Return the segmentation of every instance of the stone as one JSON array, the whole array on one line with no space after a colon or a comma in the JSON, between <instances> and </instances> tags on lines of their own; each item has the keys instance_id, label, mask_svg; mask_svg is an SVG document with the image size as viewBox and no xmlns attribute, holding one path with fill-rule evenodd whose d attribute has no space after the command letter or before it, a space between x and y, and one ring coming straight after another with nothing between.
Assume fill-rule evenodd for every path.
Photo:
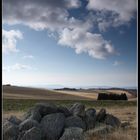
<instances>
[{"instance_id":1,"label":"stone","mask_svg":"<svg viewBox=\"0 0 140 140\"><path fill-rule=\"evenodd\" d=\"M85 111L86 115L86 116L90 116L94 117L96 114L96 110L94 108L90 108Z\"/></svg>"},{"instance_id":2,"label":"stone","mask_svg":"<svg viewBox=\"0 0 140 140\"><path fill-rule=\"evenodd\" d=\"M96 117L96 121L103 122L105 118L106 114L106 111L103 107L98 113Z\"/></svg>"},{"instance_id":3,"label":"stone","mask_svg":"<svg viewBox=\"0 0 140 140\"><path fill-rule=\"evenodd\" d=\"M71 113L75 116L84 117L85 115L85 106L83 104L79 103L76 103L72 105L69 110L70 110Z\"/></svg>"},{"instance_id":4,"label":"stone","mask_svg":"<svg viewBox=\"0 0 140 140\"><path fill-rule=\"evenodd\" d=\"M37 111L40 113L41 117L43 117L49 114L56 113L57 113L57 106L53 105L55 104L45 103L40 103L36 104L33 110L34 111L32 112Z\"/></svg>"},{"instance_id":5,"label":"stone","mask_svg":"<svg viewBox=\"0 0 140 140\"><path fill-rule=\"evenodd\" d=\"M84 121L79 117L77 116L69 116L71 117L67 117L65 121L65 128L72 127L78 127L83 129L84 131L86 129L86 125Z\"/></svg>"},{"instance_id":6,"label":"stone","mask_svg":"<svg viewBox=\"0 0 140 140\"><path fill-rule=\"evenodd\" d=\"M33 111L29 118L30 119L35 120L40 123L41 119L41 115L40 115L39 111Z\"/></svg>"},{"instance_id":7,"label":"stone","mask_svg":"<svg viewBox=\"0 0 140 140\"><path fill-rule=\"evenodd\" d=\"M5 121L3 123L3 130L5 130L6 129L12 125L15 125L11 122L7 120L9 119L5 119Z\"/></svg>"},{"instance_id":8,"label":"stone","mask_svg":"<svg viewBox=\"0 0 140 140\"><path fill-rule=\"evenodd\" d=\"M2 121L2 125L3 125L8 121L9 123L8 118L3 118Z\"/></svg>"},{"instance_id":9,"label":"stone","mask_svg":"<svg viewBox=\"0 0 140 140\"><path fill-rule=\"evenodd\" d=\"M48 114L55 113L57 113L57 108L54 104L46 103L39 103L35 104L35 106L29 109L27 113L25 113L22 117L22 121L23 121L30 118L35 120L39 122L41 121L41 118Z\"/></svg>"},{"instance_id":10,"label":"stone","mask_svg":"<svg viewBox=\"0 0 140 140\"><path fill-rule=\"evenodd\" d=\"M92 118L88 117L90 116L85 116L84 121L86 125L86 130L92 129L96 126L95 125L96 120Z\"/></svg>"},{"instance_id":11,"label":"stone","mask_svg":"<svg viewBox=\"0 0 140 140\"><path fill-rule=\"evenodd\" d=\"M76 127L68 127L70 128L66 128L62 136L59 140L84 140L83 131L83 129Z\"/></svg>"},{"instance_id":12,"label":"stone","mask_svg":"<svg viewBox=\"0 0 140 140\"><path fill-rule=\"evenodd\" d=\"M121 124L121 128L124 128L125 129L130 127L130 122L124 122L122 123Z\"/></svg>"},{"instance_id":13,"label":"stone","mask_svg":"<svg viewBox=\"0 0 140 140\"><path fill-rule=\"evenodd\" d=\"M26 131L21 139L22 140L41 140L41 130L40 129L36 127L32 127L32 128Z\"/></svg>"},{"instance_id":14,"label":"stone","mask_svg":"<svg viewBox=\"0 0 140 140\"><path fill-rule=\"evenodd\" d=\"M19 132L17 139L18 140L22 140L23 137L26 131L26 130Z\"/></svg>"},{"instance_id":15,"label":"stone","mask_svg":"<svg viewBox=\"0 0 140 140\"><path fill-rule=\"evenodd\" d=\"M21 123L20 122L19 129L21 131L28 130L33 127L40 127L39 123L37 121L30 119L26 119L26 120Z\"/></svg>"},{"instance_id":16,"label":"stone","mask_svg":"<svg viewBox=\"0 0 140 140\"><path fill-rule=\"evenodd\" d=\"M113 127L119 127L121 124L120 120L116 117L110 114L106 114L104 122L105 123L108 125L111 125Z\"/></svg>"},{"instance_id":17,"label":"stone","mask_svg":"<svg viewBox=\"0 0 140 140\"><path fill-rule=\"evenodd\" d=\"M129 122L120 123L122 122L116 117L110 114L106 113L106 111L103 107L96 115L96 111L94 108L90 108L85 111L85 107L84 105L80 103L76 103L72 105L69 109L67 107L63 106L57 106L52 104L44 103L40 103L33 106L35 107L30 108L28 112L21 118L23 119L19 119L15 116L11 116L10 118L3 118L3 125L2 123L3 131L3 140L85 140L86 137L87 139L88 134L95 134L103 136L115 130L120 127L123 128L128 128L130 124Z\"/></svg>"},{"instance_id":18,"label":"stone","mask_svg":"<svg viewBox=\"0 0 140 140\"><path fill-rule=\"evenodd\" d=\"M65 119L65 117L63 113L52 113L54 114L50 114L43 117L41 121L41 126L43 134L43 138L47 140L58 140L60 137L63 131Z\"/></svg>"},{"instance_id":19,"label":"stone","mask_svg":"<svg viewBox=\"0 0 140 140\"><path fill-rule=\"evenodd\" d=\"M95 127L96 119L96 110L91 108L87 110L86 109L86 114L84 119L86 124L86 128L87 130L92 129Z\"/></svg>"},{"instance_id":20,"label":"stone","mask_svg":"<svg viewBox=\"0 0 140 140\"><path fill-rule=\"evenodd\" d=\"M28 118L32 115L33 109L33 107L29 109L21 118L22 122L23 121L27 119L30 119Z\"/></svg>"},{"instance_id":21,"label":"stone","mask_svg":"<svg viewBox=\"0 0 140 140\"><path fill-rule=\"evenodd\" d=\"M18 126L13 124L8 123L6 124L5 125L3 131L3 140L16 140L18 136L19 132Z\"/></svg>"},{"instance_id":22,"label":"stone","mask_svg":"<svg viewBox=\"0 0 140 140\"><path fill-rule=\"evenodd\" d=\"M9 116L11 117L7 120L14 124L19 125L22 121L15 116Z\"/></svg>"},{"instance_id":23,"label":"stone","mask_svg":"<svg viewBox=\"0 0 140 140\"><path fill-rule=\"evenodd\" d=\"M69 112L68 108L61 106L60 105L57 109L58 114L59 113L63 113L65 116L66 117L67 117L72 115L70 111Z\"/></svg>"}]
</instances>

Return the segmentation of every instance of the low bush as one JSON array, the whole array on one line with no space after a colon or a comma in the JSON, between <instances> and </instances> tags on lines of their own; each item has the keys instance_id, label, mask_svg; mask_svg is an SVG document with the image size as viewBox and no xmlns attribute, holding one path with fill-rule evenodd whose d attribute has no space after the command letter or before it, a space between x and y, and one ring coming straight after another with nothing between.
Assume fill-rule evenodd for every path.
<instances>
[{"instance_id":1,"label":"low bush","mask_svg":"<svg viewBox=\"0 0 140 140\"><path fill-rule=\"evenodd\" d=\"M127 95L125 93L119 94L121 95L117 94L115 94L109 93L111 94L103 93L99 93L98 96L98 98L96 99L101 100L128 100Z\"/></svg>"}]
</instances>

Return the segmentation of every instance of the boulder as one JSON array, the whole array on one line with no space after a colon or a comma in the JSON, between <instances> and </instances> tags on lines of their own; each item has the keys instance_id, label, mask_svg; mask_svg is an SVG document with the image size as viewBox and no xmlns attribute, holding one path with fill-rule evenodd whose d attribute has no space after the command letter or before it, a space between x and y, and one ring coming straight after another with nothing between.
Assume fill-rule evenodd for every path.
<instances>
[{"instance_id":1,"label":"boulder","mask_svg":"<svg viewBox=\"0 0 140 140\"><path fill-rule=\"evenodd\" d=\"M96 121L101 122L103 122L105 118L106 114L106 111L103 107L98 113L96 117Z\"/></svg>"},{"instance_id":2,"label":"boulder","mask_svg":"<svg viewBox=\"0 0 140 140\"><path fill-rule=\"evenodd\" d=\"M72 105L69 110L70 110L71 113L75 116L84 117L85 115L85 106L83 104L79 103L76 103Z\"/></svg>"},{"instance_id":3,"label":"boulder","mask_svg":"<svg viewBox=\"0 0 140 140\"><path fill-rule=\"evenodd\" d=\"M3 118L2 121L2 125L3 125L8 121L9 123L8 118Z\"/></svg>"},{"instance_id":4,"label":"boulder","mask_svg":"<svg viewBox=\"0 0 140 140\"><path fill-rule=\"evenodd\" d=\"M40 113L41 117L43 117L49 114L56 113L57 113L57 106L53 105L55 104L45 103L40 103L36 104L33 110L33 112L39 111L38 112Z\"/></svg>"},{"instance_id":5,"label":"boulder","mask_svg":"<svg viewBox=\"0 0 140 140\"><path fill-rule=\"evenodd\" d=\"M119 127L121 124L120 120L116 117L110 114L106 114L104 122L105 123L108 125L111 125L113 127Z\"/></svg>"},{"instance_id":6,"label":"boulder","mask_svg":"<svg viewBox=\"0 0 140 140\"><path fill-rule=\"evenodd\" d=\"M34 120L30 119L28 119L26 120L21 123L20 122L19 129L21 131L23 131L28 130L33 127L39 127L40 126L38 122Z\"/></svg>"},{"instance_id":7,"label":"boulder","mask_svg":"<svg viewBox=\"0 0 140 140\"><path fill-rule=\"evenodd\" d=\"M66 128L62 136L59 140L84 140L83 131L83 129L76 127L68 127L70 128Z\"/></svg>"},{"instance_id":8,"label":"boulder","mask_svg":"<svg viewBox=\"0 0 140 140\"><path fill-rule=\"evenodd\" d=\"M21 139L22 140L41 140L41 130L39 128L35 127L32 128L26 131Z\"/></svg>"},{"instance_id":9,"label":"boulder","mask_svg":"<svg viewBox=\"0 0 140 140\"><path fill-rule=\"evenodd\" d=\"M35 106L29 109L27 113L25 113L22 117L22 121L23 121L30 118L35 120L39 122L41 121L41 118L48 114L55 113L57 113L57 108L54 104L46 103L39 103L35 104Z\"/></svg>"},{"instance_id":10,"label":"boulder","mask_svg":"<svg viewBox=\"0 0 140 140\"><path fill-rule=\"evenodd\" d=\"M86 124L86 128L87 130L92 129L95 127L96 119L96 110L91 108L87 110L86 109L86 114L84 119Z\"/></svg>"},{"instance_id":11,"label":"boulder","mask_svg":"<svg viewBox=\"0 0 140 140\"><path fill-rule=\"evenodd\" d=\"M6 123L8 124L5 124L3 131L3 140L16 140L18 136L19 132L18 126L10 123Z\"/></svg>"},{"instance_id":12,"label":"boulder","mask_svg":"<svg viewBox=\"0 0 140 140\"><path fill-rule=\"evenodd\" d=\"M81 128L85 130L86 128L86 124L85 123L80 117L76 116L69 116L71 117L67 117L65 121L65 128L72 127L77 127Z\"/></svg>"},{"instance_id":13,"label":"boulder","mask_svg":"<svg viewBox=\"0 0 140 140\"><path fill-rule=\"evenodd\" d=\"M11 117L7 120L14 124L19 125L22 121L15 116L9 116Z\"/></svg>"},{"instance_id":14,"label":"boulder","mask_svg":"<svg viewBox=\"0 0 140 140\"><path fill-rule=\"evenodd\" d=\"M94 108L90 108L85 111L86 115L87 116L94 117L96 114L96 110Z\"/></svg>"},{"instance_id":15,"label":"boulder","mask_svg":"<svg viewBox=\"0 0 140 140\"><path fill-rule=\"evenodd\" d=\"M39 112L40 111L36 111L34 110L29 117L29 119L36 120L38 122L42 121L41 120L41 116Z\"/></svg>"},{"instance_id":16,"label":"boulder","mask_svg":"<svg viewBox=\"0 0 140 140\"><path fill-rule=\"evenodd\" d=\"M27 119L29 119L29 118L32 114L34 108L33 107L29 109L28 110L21 118L22 122L23 121Z\"/></svg>"},{"instance_id":17,"label":"boulder","mask_svg":"<svg viewBox=\"0 0 140 140\"><path fill-rule=\"evenodd\" d=\"M60 137L63 131L65 119L65 117L63 113L52 113L54 114L50 114L43 117L41 121L41 126L43 134L44 139L49 140L58 140Z\"/></svg>"},{"instance_id":18,"label":"boulder","mask_svg":"<svg viewBox=\"0 0 140 140\"><path fill-rule=\"evenodd\" d=\"M58 114L59 113L63 113L65 116L66 117L67 117L72 115L70 111L69 112L68 108L61 106L60 105L57 109Z\"/></svg>"},{"instance_id":19,"label":"boulder","mask_svg":"<svg viewBox=\"0 0 140 140\"><path fill-rule=\"evenodd\" d=\"M7 120L9 119L5 119L5 121L3 123L3 130L4 130L13 125L15 125L11 122Z\"/></svg>"},{"instance_id":20,"label":"boulder","mask_svg":"<svg viewBox=\"0 0 140 140\"><path fill-rule=\"evenodd\" d=\"M121 128L125 128L123 129L128 128L130 127L130 122L124 122L122 123L121 124Z\"/></svg>"},{"instance_id":21,"label":"boulder","mask_svg":"<svg viewBox=\"0 0 140 140\"><path fill-rule=\"evenodd\" d=\"M22 140L23 137L26 131L26 130L22 131L19 132L17 140Z\"/></svg>"},{"instance_id":22,"label":"boulder","mask_svg":"<svg viewBox=\"0 0 140 140\"><path fill-rule=\"evenodd\" d=\"M3 118L3 125L2 123L3 131L3 140L85 140L89 135L87 134L95 134L103 136L112 131L119 127L124 128L128 128L129 124L129 122L120 123L122 122L116 117L110 114L106 113L106 111L103 107L96 115L96 111L94 108L90 108L85 111L85 107L84 105L80 103L76 103L72 105L69 109L67 107L63 106L57 106L52 104L44 103L38 103L40 104L36 104L33 108L30 108L28 112L24 115L22 119L18 119L16 116L12 116L9 118Z\"/></svg>"}]
</instances>

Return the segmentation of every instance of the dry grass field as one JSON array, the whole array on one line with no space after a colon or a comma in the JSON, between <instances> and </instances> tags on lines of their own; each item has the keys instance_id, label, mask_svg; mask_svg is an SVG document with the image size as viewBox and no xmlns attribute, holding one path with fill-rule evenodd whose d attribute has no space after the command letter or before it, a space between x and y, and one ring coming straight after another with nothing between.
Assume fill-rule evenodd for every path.
<instances>
[{"instance_id":1,"label":"dry grass field","mask_svg":"<svg viewBox=\"0 0 140 140\"><path fill-rule=\"evenodd\" d=\"M47 101L51 101L58 104L59 105L66 105L66 106L73 103L74 102L81 102L85 104L87 108L90 107L94 107L98 111L102 108L106 108L107 112L114 115L119 118L121 122L125 122L129 121L130 122L130 126L128 129L124 130L119 129L119 130L109 134L107 136L101 137L98 135L93 135L91 132L87 140L137 140L137 105L136 100L138 99L128 92L126 92L119 90L110 90L106 91L96 90L90 91L86 90L78 91L65 91L40 89L11 86L4 86L3 89L3 118L6 118L12 115L15 115L20 118L25 112L30 107L31 107L37 102L44 101L49 102ZM99 92L104 92L115 93L119 94L122 93L126 93L129 100L127 101L97 101L97 97Z\"/></svg>"},{"instance_id":2,"label":"dry grass field","mask_svg":"<svg viewBox=\"0 0 140 140\"><path fill-rule=\"evenodd\" d=\"M119 90L81 90L75 91L57 90L40 89L34 88L21 87L13 86L3 86L3 98L8 99L37 99L54 100L97 100L98 94L99 93L103 92L110 93L115 93L117 94L126 93L128 100L136 100L136 97L132 95L132 94L127 91Z\"/></svg>"},{"instance_id":3,"label":"dry grass field","mask_svg":"<svg viewBox=\"0 0 140 140\"><path fill-rule=\"evenodd\" d=\"M53 90L40 89L32 88L21 87L13 86L4 86L3 89L3 99L37 99L54 100L90 100L90 98L86 97L78 96L80 95L70 94L66 94L62 92L61 93Z\"/></svg>"}]
</instances>

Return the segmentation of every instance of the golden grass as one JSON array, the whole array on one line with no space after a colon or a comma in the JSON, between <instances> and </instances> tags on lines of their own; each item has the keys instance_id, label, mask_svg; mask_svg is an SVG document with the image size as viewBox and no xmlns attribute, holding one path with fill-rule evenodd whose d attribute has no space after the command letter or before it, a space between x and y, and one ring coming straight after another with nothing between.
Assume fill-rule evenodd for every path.
<instances>
[{"instance_id":1,"label":"golden grass","mask_svg":"<svg viewBox=\"0 0 140 140\"><path fill-rule=\"evenodd\" d=\"M74 91L70 91L62 90L64 91L60 90L62 91L57 90L56 92L65 93L63 94L71 95L75 95L81 97L87 98L95 100L97 99L98 95L96 92L88 92Z\"/></svg>"},{"instance_id":2,"label":"golden grass","mask_svg":"<svg viewBox=\"0 0 140 140\"><path fill-rule=\"evenodd\" d=\"M106 108L106 111L111 114L115 116L121 120L121 122L130 122L131 126L131 127L136 128L137 126L137 107L135 106L131 107L120 107L122 108L118 107ZM99 108L96 110L98 111L101 109Z\"/></svg>"},{"instance_id":3,"label":"golden grass","mask_svg":"<svg viewBox=\"0 0 140 140\"><path fill-rule=\"evenodd\" d=\"M91 90L93 91L85 90L76 91L52 90L43 89L31 88L24 87L8 86L4 86L3 91L3 98L6 99L37 99L54 100L97 100L98 94L99 93L104 91L102 90ZM112 93L120 94L125 92L129 100L136 100L136 98L128 92L127 91L119 90L106 90L107 92Z\"/></svg>"},{"instance_id":4,"label":"golden grass","mask_svg":"<svg viewBox=\"0 0 140 140\"><path fill-rule=\"evenodd\" d=\"M87 140L137 140L137 133L136 129L130 128L125 130L121 129L117 130L108 134L102 135L92 134L92 133L88 135L89 136L84 139Z\"/></svg>"},{"instance_id":5,"label":"golden grass","mask_svg":"<svg viewBox=\"0 0 140 140\"><path fill-rule=\"evenodd\" d=\"M17 118L21 118L25 112L19 111L4 111L2 114L3 118L8 118L12 115L16 116Z\"/></svg>"},{"instance_id":6,"label":"golden grass","mask_svg":"<svg viewBox=\"0 0 140 140\"><path fill-rule=\"evenodd\" d=\"M59 92L57 92L53 90L40 89L32 88L19 87L13 86L9 86L11 87L4 87L3 90L3 99L37 99L54 100L90 100L90 98L81 96L74 94L67 94Z\"/></svg>"}]
</instances>

